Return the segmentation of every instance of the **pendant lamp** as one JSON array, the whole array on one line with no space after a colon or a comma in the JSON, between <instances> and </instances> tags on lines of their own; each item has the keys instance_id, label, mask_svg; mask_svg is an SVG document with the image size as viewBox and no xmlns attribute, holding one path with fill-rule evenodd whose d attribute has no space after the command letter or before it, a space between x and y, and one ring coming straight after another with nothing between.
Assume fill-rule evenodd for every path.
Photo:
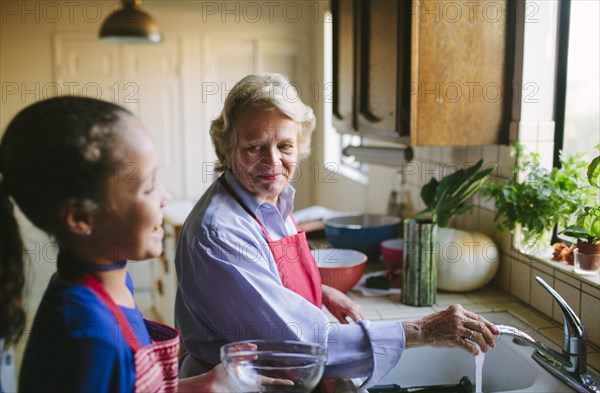
<instances>
[{"instance_id":1,"label":"pendant lamp","mask_svg":"<svg viewBox=\"0 0 600 393\"><path fill-rule=\"evenodd\" d=\"M102 25L99 36L100 41L115 43L160 43L162 40L162 35L158 24L154 18L147 13L141 10L141 0L122 0L123 8L109 15Z\"/></svg>"}]
</instances>

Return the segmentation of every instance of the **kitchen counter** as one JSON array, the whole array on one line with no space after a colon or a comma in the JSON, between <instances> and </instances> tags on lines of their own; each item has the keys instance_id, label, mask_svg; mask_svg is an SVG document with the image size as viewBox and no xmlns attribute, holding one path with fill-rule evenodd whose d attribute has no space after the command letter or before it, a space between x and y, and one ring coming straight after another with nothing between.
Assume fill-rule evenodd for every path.
<instances>
[{"instance_id":1,"label":"kitchen counter","mask_svg":"<svg viewBox=\"0 0 600 393\"><path fill-rule=\"evenodd\" d=\"M476 313L507 312L528 324L527 328L538 332L559 348L562 348L563 327L510 295L493 286L489 285L481 289L464 293L451 293L438 291L435 305L428 307L414 307L401 304L400 295L366 296L355 290L348 291L347 295L362 306L367 319L371 320L410 319L417 319L428 314L446 309L449 305L457 303L462 305L466 309ZM588 343L588 365L595 370L600 370L600 348ZM368 271L385 270L385 264L369 261ZM331 321L337 321L331 314L327 313ZM548 301L552 301L549 297Z\"/></svg>"}]
</instances>

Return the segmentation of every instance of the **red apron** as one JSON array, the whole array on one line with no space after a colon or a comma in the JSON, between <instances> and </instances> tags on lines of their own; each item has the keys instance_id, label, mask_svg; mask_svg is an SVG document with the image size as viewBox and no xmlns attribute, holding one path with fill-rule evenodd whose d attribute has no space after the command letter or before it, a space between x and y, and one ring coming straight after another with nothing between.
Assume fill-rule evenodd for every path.
<instances>
[{"instance_id":1,"label":"red apron","mask_svg":"<svg viewBox=\"0 0 600 393\"><path fill-rule=\"evenodd\" d=\"M65 273L65 278L78 283L90 289L109 310L117 322L124 339L134 354L135 380L134 392L178 392L178 366L179 344L179 333L174 329L162 324L144 319L145 324L152 340L150 345L142 347L119 306L115 303L99 280L91 275L84 272L76 272L70 267L63 269L59 263L59 272Z\"/></svg>"},{"instance_id":2,"label":"red apron","mask_svg":"<svg viewBox=\"0 0 600 393\"><path fill-rule=\"evenodd\" d=\"M219 179L225 188L240 205L257 223L266 237L268 246L274 258L283 286L297 293L316 306L320 308L322 304L322 286L320 274L318 268L309 248L305 232L300 230L296 227L298 233L294 235L286 237L276 241L271 240L267 230L254 214L243 202L227 182L223 174ZM292 221L296 224L292 217Z\"/></svg>"}]
</instances>

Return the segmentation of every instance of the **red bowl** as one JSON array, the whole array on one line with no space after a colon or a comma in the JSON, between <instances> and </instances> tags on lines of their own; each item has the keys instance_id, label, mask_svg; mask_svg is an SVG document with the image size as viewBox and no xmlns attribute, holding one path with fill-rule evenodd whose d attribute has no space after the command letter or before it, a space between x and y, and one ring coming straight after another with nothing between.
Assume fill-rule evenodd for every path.
<instances>
[{"instance_id":1,"label":"red bowl","mask_svg":"<svg viewBox=\"0 0 600 393\"><path fill-rule=\"evenodd\" d=\"M342 292L346 292L356 285L364 273L366 268L367 256L363 253L355 250L343 249L318 249L316 250L311 250L320 272L322 283L337 289Z\"/></svg>"},{"instance_id":2,"label":"red bowl","mask_svg":"<svg viewBox=\"0 0 600 393\"><path fill-rule=\"evenodd\" d=\"M380 249L382 258L387 265L392 269L397 269L402 266L403 250L403 239L390 239L380 242Z\"/></svg>"}]
</instances>

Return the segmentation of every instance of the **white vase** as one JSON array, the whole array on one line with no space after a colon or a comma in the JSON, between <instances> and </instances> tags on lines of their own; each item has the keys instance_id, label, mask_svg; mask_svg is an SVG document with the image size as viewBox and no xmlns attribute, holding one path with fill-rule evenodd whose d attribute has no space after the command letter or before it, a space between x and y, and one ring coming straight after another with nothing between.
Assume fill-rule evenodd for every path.
<instances>
[{"instance_id":1,"label":"white vase","mask_svg":"<svg viewBox=\"0 0 600 393\"><path fill-rule=\"evenodd\" d=\"M464 231L451 228L438 228L438 237L439 251L437 282L437 288L448 292L462 292L474 290L482 287L491 281L498 269L499 263L499 255L497 247L491 238L481 233Z\"/></svg>"}]
</instances>

